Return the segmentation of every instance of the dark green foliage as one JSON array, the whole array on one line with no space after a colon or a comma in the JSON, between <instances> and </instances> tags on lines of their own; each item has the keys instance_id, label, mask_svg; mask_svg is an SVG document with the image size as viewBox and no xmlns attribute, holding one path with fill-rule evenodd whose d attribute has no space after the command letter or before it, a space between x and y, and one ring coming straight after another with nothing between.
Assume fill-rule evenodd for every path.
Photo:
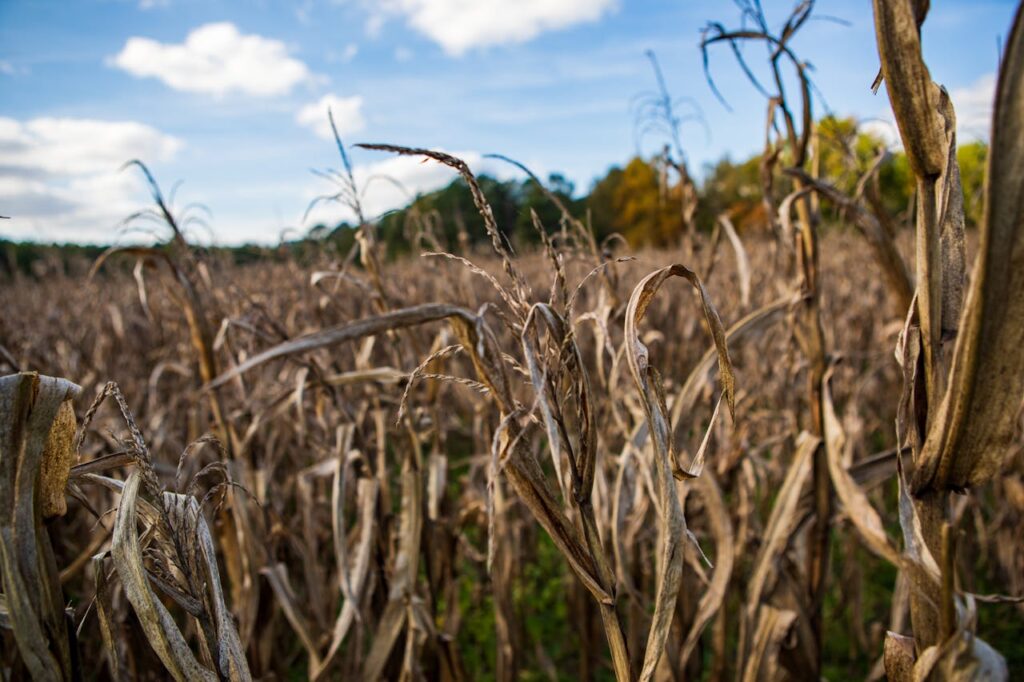
<instances>
[{"instance_id":1,"label":"dark green foliage","mask_svg":"<svg viewBox=\"0 0 1024 682\"><path fill-rule=\"evenodd\" d=\"M760 179L760 156L756 155L736 164L727 155L716 163L705 167L705 179L700 188L700 197L696 214L697 224L703 229L711 229L720 214L728 213L739 230L750 227L756 222L763 225L764 217L763 211L760 207L762 194Z\"/></svg>"},{"instance_id":2,"label":"dark green foliage","mask_svg":"<svg viewBox=\"0 0 1024 682\"><path fill-rule=\"evenodd\" d=\"M392 257L438 246L448 250L457 250L463 234L471 245L488 241L483 220L475 208L469 188L460 177L442 189L419 196L407 207L386 214L379 222L379 236L386 243L388 256ZM538 243L539 239L531 218L531 210L535 211L549 233L559 227L560 213L532 180L499 180L487 175L481 175L478 180L506 240L516 244ZM547 181L548 189L553 192L573 211L579 203L572 198L573 185L560 175L554 174Z\"/></svg>"},{"instance_id":3,"label":"dark green foliage","mask_svg":"<svg viewBox=\"0 0 1024 682\"><path fill-rule=\"evenodd\" d=\"M72 244L43 244L32 242L15 242L0 238L0 278L13 276L16 271L25 274L37 274L41 271L59 271L66 274L79 274L87 270L91 262L103 252L105 247L87 245L83 246Z\"/></svg>"}]
</instances>

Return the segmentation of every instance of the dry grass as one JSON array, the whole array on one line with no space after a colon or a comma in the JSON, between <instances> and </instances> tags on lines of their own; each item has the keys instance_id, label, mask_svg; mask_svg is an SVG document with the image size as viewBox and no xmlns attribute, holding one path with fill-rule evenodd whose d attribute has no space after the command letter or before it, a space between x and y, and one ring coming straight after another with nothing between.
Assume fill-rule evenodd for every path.
<instances>
[{"instance_id":1,"label":"dry grass","mask_svg":"<svg viewBox=\"0 0 1024 682\"><path fill-rule=\"evenodd\" d=\"M458 262L428 258L383 269L386 295L412 312L385 313L363 270L326 278L338 264L229 266L197 262L207 308L220 327L214 343L220 365L239 368L275 347L277 357L228 379L220 389L233 445L195 444L214 424L186 318L171 293L178 284L167 271L146 273L146 299L128 272L16 282L5 290L4 342L21 367L78 379L90 397L114 380L122 389L151 459L154 481L130 491L150 500L139 552L159 598L175 616L198 661L214 669L218 658L204 642L217 621L212 605L189 615L207 589L190 585L184 567L203 557L181 557L153 514L160 487L203 501L210 535L242 648L254 676L366 674L471 677L487 671L506 680L525 671L611 669L601 612L613 600L629 670L641 673L662 572L657 557L666 551L659 518L674 513L657 481L671 484L695 542L677 534L680 594L665 632L664 671L730 675L771 669L794 621L783 606L803 579L798 559L809 516L807 435L799 435L805 369L792 337L792 299L774 278L771 241L747 239L752 299L744 306L734 254L719 249L705 287L724 324L736 377L736 415L713 426L702 474L693 480L704 431L722 395L699 303L669 279L636 329L664 386L665 409L672 419L672 457L659 464L644 446L648 417L625 351L629 289L673 254L647 251L614 266L611 291L594 275L572 294L593 267L580 252L559 254L566 285L559 291L550 258L538 252L512 261L532 291L556 291L528 307L505 304L502 294ZM83 669L97 671L113 665L132 677L162 669L142 634L129 586L119 579L112 537L131 520L113 515L140 447L118 408L96 411L71 477L70 512L49 524L66 594L73 597ZM902 323L885 315L890 294L872 271L870 254L855 234L833 233L823 245L823 326L838 359L831 386L847 427L843 463L884 519L898 517L891 480L892 448L900 375L890 355ZM907 613L878 604L872 565L841 514L832 520L839 554L858 563L832 562L829 598L843 604L823 638L842 641L854 661L877 657L884 629L902 630ZM985 524L960 542L965 567L988 567L981 584L1020 594L1020 553L1005 541L1020 527L1022 478L1016 472L964 500L957 515ZM564 589L535 602L520 592L535 585L535 569ZM537 638L537 623L554 617L572 646ZM482 254L474 258L498 282L505 280L499 261ZM548 530L566 559L560 572L542 535ZM496 646L493 654L471 651L481 639ZM999 495L1018 504L992 506ZM568 346L565 319L575 320Z\"/></svg>"},{"instance_id":2,"label":"dry grass","mask_svg":"<svg viewBox=\"0 0 1024 682\"><path fill-rule=\"evenodd\" d=\"M983 617L992 608L1019 625L1024 588L1024 471L1018 434L1022 370L1019 214L1022 37L1019 24L1010 39L999 91L987 214L969 287L963 221L947 199L956 193L943 99L896 108L922 196L939 198L917 216L917 287L909 288L910 239L886 231L863 181L856 197L842 197L803 163L767 172L795 176L795 193L770 204L777 235L740 238L725 217L712 237L689 232L682 249L607 256L582 223L567 214L535 253L513 254L465 163L442 153L377 145L372 149L427 157L462 172L488 228L492 248L383 264L371 223L364 223L350 258L236 267L188 246L153 182L158 212L174 237L166 249L130 249L104 256L91 273L17 277L0 290L0 366L13 374L0 380L0 550L4 678L349 679L810 679L820 677L1006 679L1007 663L983 638L998 643L1011 663L1021 664L1020 629ZM878 1L879 40L893 104L932 86L913 38L912 5ZM716 24L708 43L751 39L785 43L804 21L800 5L782 35L732 33ZM818 229L816 193L843 207L857 231ZM772 161L811 138L776 102L790 118L788 134L770 142ZM358 196L349 173L339 196ZM136 261L132 273L105 264Z\"/></svg>"}]
</instances>

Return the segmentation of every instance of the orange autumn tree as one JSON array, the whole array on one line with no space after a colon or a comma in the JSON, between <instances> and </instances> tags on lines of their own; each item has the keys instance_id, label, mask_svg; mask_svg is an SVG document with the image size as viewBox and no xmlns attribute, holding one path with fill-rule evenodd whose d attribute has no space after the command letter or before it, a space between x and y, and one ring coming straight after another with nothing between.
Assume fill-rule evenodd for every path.
<instances>
[{"instance_id":1,"label":"orange autumn tree","mask_svg":"<svg viewBox=\"0 0 1024 682\"><path fill-rule=\"evenodd\" d=\"M679 210L680 192L678 185L668 186L664 174L656 164L635 156L624 168L613 168L606 176L596 183L588 200L598 234L605 235L617 232L627 239L633 247L644 245L659 246L674 245L682 234L682 221Z\"/></svg>"}]
</instances>

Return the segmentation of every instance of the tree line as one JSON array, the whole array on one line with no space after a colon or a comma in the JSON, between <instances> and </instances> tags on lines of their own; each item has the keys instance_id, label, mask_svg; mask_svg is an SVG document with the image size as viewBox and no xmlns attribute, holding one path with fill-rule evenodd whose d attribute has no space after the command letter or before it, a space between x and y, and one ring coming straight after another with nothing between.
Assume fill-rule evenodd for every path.
<instances>
[{"instance_id":1,"label":"tree line","mask_svg":"<svg viewBox=\"0 0 1024 682\"><path fill-rule=\"evenodd\" d=\"M618 234L633 247L676 245L685 226L681 210L683 187L665 155L644 156L637 155L622 165L615 165L594 182L587 194L578 195L572 182L560 174L549 175L545 189L555 195L576 217L586 221L599 241ZM914 182L905 154L900 150L887 150L880 136L863 130L854 118L829 116L820 120L816 129L817 175L849 196L856 192L857 184L875 163L881 163L877 175L879 197L896 224L906 224L912 213ZM483 221L475 209L468 185L460 178L441 189L421 195L404 207L386 214L378 220L378 232L391 258L432 247L455 251L461 242L480 243L487 239ZM697 188L697 206L693 221L698 230L711 230L719 215L726 214L741 233L754 233L768 229L760 178L761 153L740 161L726 157L706 166ZM505 236L513 245L539 243L538 224L551 233L560 227L561 213L532 179L498 179L489 175L480 175L480 185ZM980 222L987 145L979 140L960 145L957 154L961 170L968 227ZM319 224L309 234L313 240L334 242L343 247L354 239L354 224L344 222L332 227ZM843 227L844 219L834 206L822 205L826 226ZM789 189L778 187L781 196Z\"/></svg>"}]
</instances>

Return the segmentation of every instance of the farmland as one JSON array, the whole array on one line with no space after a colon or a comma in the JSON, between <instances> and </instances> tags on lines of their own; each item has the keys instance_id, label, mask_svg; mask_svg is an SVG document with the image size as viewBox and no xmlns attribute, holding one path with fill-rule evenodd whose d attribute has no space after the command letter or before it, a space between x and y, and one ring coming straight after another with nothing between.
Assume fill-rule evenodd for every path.
<instances>
[{"instance_id":1,"label":"farmland","mask_svg":"<svg viewBox=\"0 0 1024 682\"><path fill-rule=\"evenodd\" d=\"M190 243L182 214L141 162L131 169L149 179L160 243L84 253L56 249L10 250L0 292L0 400L3 678L535 680L1009 679L1024 669L1024 459L1021 436L1024 228L1020 190L1024 169L1024 21L1019 14L1004 47L990 145L958 159L951 102L931 79L920 52L915 2L875 0L881 70L903 140L895 152L843 119L811 116L809 74L785 45L814 8L801 2L778 34L710 25L701 47L727 60L731 43L762 40L803 88L767 97L768 141L746 170L757 196L719 190L744 172L731 167L698 188L671 136L662 157L632 162L583 201L514 162L518 185L478 178L461 158L429 149L367 144L359 152L412 157L453 170L453 184L379 220L364 215L345 142L332 181L357 220L295 243L244 254ZM675 126L671 107L656 97L642 114ZM495 211L502 192L533 203Z\"/></svg>"}]
</instances>

